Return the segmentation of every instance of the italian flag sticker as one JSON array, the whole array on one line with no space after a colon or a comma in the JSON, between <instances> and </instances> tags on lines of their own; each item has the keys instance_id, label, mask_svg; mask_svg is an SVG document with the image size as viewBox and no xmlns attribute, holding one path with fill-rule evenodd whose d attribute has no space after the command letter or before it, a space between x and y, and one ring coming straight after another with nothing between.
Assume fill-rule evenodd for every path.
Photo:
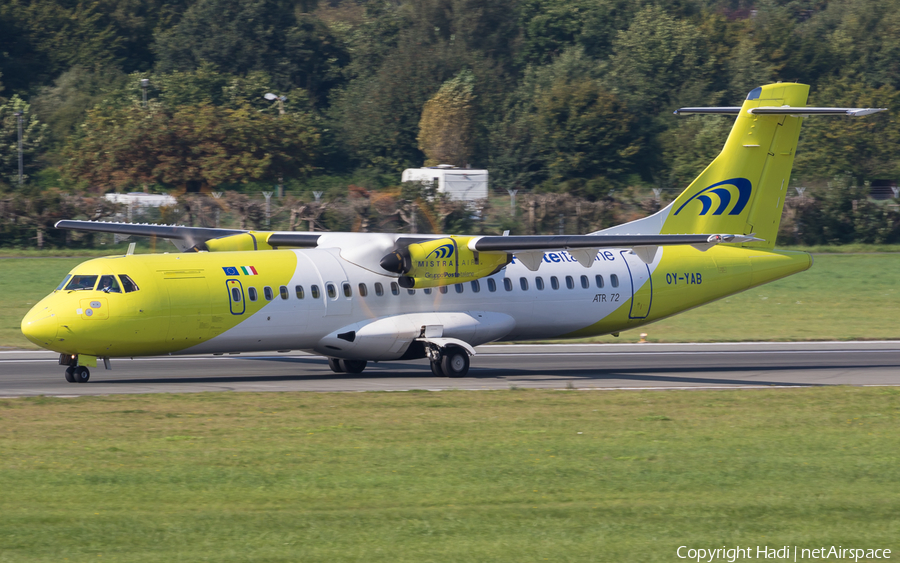
<instances>
[{"instance_id":1,"label":"italian flag sticker","mask_svg":"<svg viewBox=\"0 0 900 563\"><path fill-rule=\"evenodd\" d=\"M254 266L241 266L240 268L242 272L244 275L253 276L258 275L258 273Z\"/></svg>"}]
</instances>

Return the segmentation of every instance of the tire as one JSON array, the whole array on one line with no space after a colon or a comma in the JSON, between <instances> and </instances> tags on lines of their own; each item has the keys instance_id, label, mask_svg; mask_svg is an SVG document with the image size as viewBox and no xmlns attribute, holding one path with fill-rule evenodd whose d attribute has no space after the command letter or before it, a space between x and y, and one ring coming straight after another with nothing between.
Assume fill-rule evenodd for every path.
<instances>
[{"instance_id":1,"label":"tire","mask_svg":"<svg viewBox=\"0 0 900 563\"><path fill-rule=\"evenodd\" d=\"M333 372L338 373L342 373L345 371L342 367L339 360L336 358L328 358L328 363L329 367Z\"/></svg>"},{"instance_id":2,"label":"tire","mask_svg":"<svg viewBox=\"0 0 900 563\"><path fill-rule=\"evenodd\" d=\"M75 383L76 381L74 375L75 368L71 366L69 366L65 371L65 378L67 382L71 383Z\"/></svg>"},{"instance_id":3,"label":"tire","mask_svg":"<svg viewBox=\"0 0 900 563\"><path fill-rule=\"evenodd\" d=\"M345 373L351 373L355 374L360 373L364 370L368 362L364 360L349 360L341 359L339 361L340 365Z\"/></svg>"},{"instance_id":4,"label":"tire","mask_svg":"<svg viewBox=\"0 0 900 563\"><path fill-rule=\"evenodd\" d=\"M440 361L431 361L430 364L433 375L437 377L446 377L446 376L442 369Z\"/></svg>"},{"instance_id":5,"label":"tire","mask_svg":"<svg viewBox=\"0 0 900 563\"><path fill-rule=\"evenodd\" d=\"M460 378L466 376L470 365L468 353L464 349L457 347L453 347L445 349L441 363L441 367L444 374L449 377L454 378Z\"/></svg>"},{"instance_id":6,"label":"tire","mask_svg":"<svg viewBox=\"0 0 900 563\"><path fill-rule=\"evenodd\" d=\"M90 377L90 373L87 367L81 366L75 368L73 374L75 382L80 383L87 383Z\"/></svg>"}]
</instances>

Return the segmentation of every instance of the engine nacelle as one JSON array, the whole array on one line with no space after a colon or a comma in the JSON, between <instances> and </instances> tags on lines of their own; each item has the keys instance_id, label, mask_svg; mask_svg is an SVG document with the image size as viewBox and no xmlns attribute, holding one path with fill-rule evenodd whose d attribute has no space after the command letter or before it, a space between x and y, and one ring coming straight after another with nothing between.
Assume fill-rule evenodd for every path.
<instances>
[{"instance_id":1,"label":"engine nacelle","mask_svg":"<svg viewBox=\"0 0 900 563\"><path fill-rule=\"evenodd\" d=\"M237 234L219 238L207 240L205 244L206 249L211 252L240 251L271 250L273 248L266 241L270 232L252 232Z\"/></svg>"},{"instance_id":2,"label":"engine nacelle","mask_svg":"<svg viewBox=\"0 0 900 563\"><path fill-rule=\"evenodd\" d=\"M381 261L381 267L390 272L401 274L399 284L406 288L423 288L450 285L489 276L497 272L511 261L511 255L504 252L480 252L469 250L468 243L473 237L462 237L453 236L411 244L387 255Z\"/></svg>"}]
</instances>

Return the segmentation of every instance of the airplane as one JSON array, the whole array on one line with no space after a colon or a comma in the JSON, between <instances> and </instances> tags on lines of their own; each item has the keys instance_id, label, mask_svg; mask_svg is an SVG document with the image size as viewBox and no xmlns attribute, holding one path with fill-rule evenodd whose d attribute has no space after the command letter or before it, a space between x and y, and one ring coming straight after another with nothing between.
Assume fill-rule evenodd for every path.
<instances>
[{"instance_id":1,"label":"airplane","mask_svg":"<svg viewBox=\"0 0 900 563\"><path fill-rule=\"evenodd\" d=\"M475 346L495 341L567 339L613 334L638 327L810 268L814 262L808 253L774 249L802 121L807 116L865 116L885 108L807 108L808 85L777 82L753 89L740 107L682 108L676 114L724 114L737 116L721 153L670 205L650 216L583 236L478 236L327 232L323 233L271 232L177 226L62 220L56 228L170 239L182 253L128 254L88 260L74 268L52 293L35 305L20 323L23 334L36 345L58 353L68 382L86 383L99 358L109 370L110 359L140 356L306 350L326 357L333 372L361 373L370 361L428 359L434 376L463 377L468 373Z\"/></svg>"}]
</instances>

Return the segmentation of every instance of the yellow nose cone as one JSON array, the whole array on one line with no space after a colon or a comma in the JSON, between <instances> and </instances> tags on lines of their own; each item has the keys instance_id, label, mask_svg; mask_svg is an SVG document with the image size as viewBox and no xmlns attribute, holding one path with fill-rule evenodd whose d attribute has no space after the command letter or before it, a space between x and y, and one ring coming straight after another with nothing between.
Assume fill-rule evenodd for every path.
<instances>
[{"instance_id":1,"label":"yellow nose cone","mask_svg":"<svg viewBox=\"0 0 900 563\"><path fill-rule=\"evenodd\" d=\"M56 339L58 327L58 319L49 307L39 305L32 309L23 319L21 325L22 332L27 339L37 345L43 348L50 348Z\"/></svg>"}]
</instances>

